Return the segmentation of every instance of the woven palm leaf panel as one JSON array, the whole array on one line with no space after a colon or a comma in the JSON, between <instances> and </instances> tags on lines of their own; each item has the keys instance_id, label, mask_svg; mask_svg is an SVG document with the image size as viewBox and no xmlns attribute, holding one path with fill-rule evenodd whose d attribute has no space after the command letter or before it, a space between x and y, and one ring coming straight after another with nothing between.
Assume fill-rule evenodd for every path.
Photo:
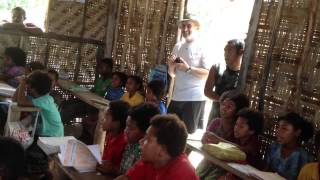
<instances>
[{"instance_id":1,"label":"woven palm leaf panel","mask_svg":"<svg viewBox=\"0 0 320 180\"><path fill-rule=\"evenodd\" d=\"M67 1L51 0L49 1L48 14L46 20L46 32L53 32L62 35L77 37L80 37L84 25L83 22L83 15L85 7L85 3L76 2L72 1Z\"/></svg>"},{"instance_id":2,"label":"woven palm leaf panel","mask_svg":"<svg viewBox=\"0 0 320 180\"><path fill-rule=\"evenodd\" d=\"M27 63L31 62L36 61L43 63L44 65L46 64L47 48L47 42L48 42L47 38L43 37L29 36L21 36L22 40L21 47L27 54Z\"/></svg>"},{"instance_id":3,"label":"woven palm leaf panel","mask_svg":"<svg viewBox=\"0 0 320 180\"><path fill-rule=\"evenodd\" d=\"M62 35L77 37L82 37L87 39L104 40L105 38L107 22L107 15L108 11L107 4L107 0L68 1L50 0L47 19L46 28L47 32L53 32Z\"/></svg>"},{"instance_id":4,"label":"woven palm leaf panel","mask_svg":"<svg viewBox=\"0 0 320 180\"><path fill-rule=\"evenodd\" d=\"M107 5L109 0L88 0L86 5L87 10L86 11L85 17L86 17L85 21L84 32L84 38L89 39L101 40L105 40L107 24L107 19L108 7Z\"/></svg>"},{"instance_id":5,"label":"woven palm leaf panel","mask_svg":"<svg viewBox=\"0 0 320 180\"><path fill-rule=\"evenodd\" d=\"M319 108L319 98L316 86L312 85L319 76L317 76L318 48L317 44L319 41L317 27L319 31L318 21L320 20L318 12L317 17L317 25L313 32L311 33L313 24L310 24L310 19L312 15L312 11L315 0L283 0L275 1L263 0L259 18L258 26L254 41L254 51L247 76L246 87L246 92L249 96L253 107L263 110L266 119L265 138L262 140L264 144L263 152L267 145L271 143L275 136L275 132L277 127L277 117L286 111L293 110L297 112L309 121L313 122L318 128L315 117ZM306 149L315 154L316 152L315 145L315 138L312 142L303 142ZM308 43L310 38L312 43Z\"/></svg>"},{"instance_id":6,"label":"woven palm leaf panel","mask_svg":"<svg viewBox=\"0 0 320 180\"><path fill-rule=\"evenodd\" d=\"M167 55L172 49L175 43L177 28L177 23L179 16L179 5L180 1L170 0L163 1L159 0L139 0L135 1L131 0L120 0L118 8L117 23L115 34L115 39L113 51L113 55L115 62L115 69L118 70L127 72L129 74L138 74L146 79L150 69L156 64L165 63Z\"/></svg>"}]
</instances>

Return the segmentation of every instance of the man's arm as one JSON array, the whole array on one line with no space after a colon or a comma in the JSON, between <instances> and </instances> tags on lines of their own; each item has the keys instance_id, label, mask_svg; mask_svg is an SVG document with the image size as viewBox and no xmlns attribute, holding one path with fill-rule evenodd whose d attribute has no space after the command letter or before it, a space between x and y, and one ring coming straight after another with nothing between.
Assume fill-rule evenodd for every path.
<instances>
[{"instance_id":1,"label":"man's arm","mask_svg":"<svg viewBox=\"0 0 320 180\"><path fill-rule=\"evenodd\" d=\"M191 68L191 72L190 73L195 76L201 79L203 79L207 78L207 77L209 73L209 71L208 70L204 68L192 67L182 58L180 56L181 63L174 63L176 69L186 72L187 72L188 69Z\"/></svg>"},{"instance_id":2,"label":"man's arm","mask_svg":"<svg viewBox=\"0 0 320 180\"><path fill-rule=\"evenodd\" d=\"M209 75L206 81L205 87L204 90L204 94L209 98L212 100L218 101L219 99L219 95L214 91L213 90L213 86L214 88L216 81L215 83L216 75L216 70L215 66L212 66L209 72Z\"/></svg>"}]
</instances>

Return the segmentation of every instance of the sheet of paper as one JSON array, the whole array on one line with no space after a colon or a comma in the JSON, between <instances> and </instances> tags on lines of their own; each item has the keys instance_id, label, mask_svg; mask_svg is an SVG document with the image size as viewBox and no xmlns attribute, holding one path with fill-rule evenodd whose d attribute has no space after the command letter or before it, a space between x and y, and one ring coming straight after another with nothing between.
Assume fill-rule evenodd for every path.
<instances>
[{"instance_id":1,"label":"sheet of paper","mask_svg":"<svg viewBox=\"0 0 320 180\"><path fill-rule=\"evenodd\" d=\"M88 148L91 152L98 162L100 164L102 163L101 152L100 154L100 149L99 145L95 144L96 145L89 145L87 146Z\"/></svg>"}]
</instances>

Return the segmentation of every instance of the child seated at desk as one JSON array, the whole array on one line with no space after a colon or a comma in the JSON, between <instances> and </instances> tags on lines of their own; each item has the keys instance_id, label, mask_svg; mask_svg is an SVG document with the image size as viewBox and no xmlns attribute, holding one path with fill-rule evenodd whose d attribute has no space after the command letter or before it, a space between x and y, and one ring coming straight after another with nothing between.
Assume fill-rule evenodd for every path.
<instances>
[{"instance_id":1,"label":"child seated at desk","mask_svg":"<svg viewBox=\"0 0 320 180\"><path fill-rule=\"evenodd\" d=\"M150 119L154 116L160 113L158 108L155 104L151 103L144 103L133 108L129 111L129 115L127 119L125 133L128 143L126 147L121 161L120 168L120 173L122 174L126 173L127 170L133 166L136 161L140 159L140 155L141 153L140 149L139 140L142 139L145 135L146 131L150 124Z\"/></svg>"},{"instance_id":2,"label":"child seated at desk","mask_svg":"<svg viewBox=\"0 0 320 180\"><path fill-rule=\"evenodd\" d=\"M318 156L318 162L314 162L306 164L300 171L299 175L297 179L298 180L319 180L320 178L320 153Z\"/></svg>"},{"instance_id":3,"label":"child seated at desk","mask_svg":"<svg viewBox=\"0 0 320 180\"><path fill-rule=\"evenodd\" d=\"M127 143L124 132L126 125L126 121L128 113L129 107L128 103L118 100L120 101L114 101L110 102L109 107L104 115L104 119L103 128L107 133L105 141L105 146L102 158L103 162L97 165L97 170L103 173L110 173L117 172L119 169L122 157L125 147Z\"/></svg>"},{"instance_id":4,"label":"child seated at desk","mask_svg":"<svg viewBox=\"0 0 320 180\"><path fill-rule=\"evenodd\" d=\"M9 47L5 49L4 56L4 60L3 64L4 68L3 71L0 76L0 80L4 81L10 85L16 88L18 87L19 83L19 81L17 77L22 76L25 74L26 57L26 53L21 49L16 47Z\"/></svg>"},{"instance_id":5,"label":"child seated at desk","mask_svg":"<svg viewBox=\"0 0 320 180\"><path fill-rule=\"evenodd\" d=\"M129 76L127 81L126 84L126 91L122 97L121 96L121 100L128 102L131 107L136 106L144 102L144 98L140 93L143 88L143 82L141 78L138 76L133 75Z\"/></svg>"},{"instance_id":6,"label":"child seated at desk","mask_svg":"<svg viewBox=\"0 0 320 180\"><path fill-rule=\"evenodd\" d=\"M113 72L112 75L111 88L108 89L105 95L105 99L109 100L110 101L118 100L123 96L127 79L127 75L121 72Z\"/></svg>"},{"instance_id":7,"label":"child seated at desk","mask_svg":"<svg viewBox=\"0 0 320 180\"><path fill-rule=\"evenodd\" d=\"M17 101L18 105L23 106L33 106L37 107L41 109L40 115L40 119L38 124L37 133L40 136L49 136L55 137L60 136L64 136L64 130L63 125L61 121L60 115L56 105L53 99L49 94L52 86L51 80L49 76L46 72L34 71L28 77L21 80L19 87L17 90Z\"/></svg>"},{"instance_id":8,"label":"child seated at desk","mask_svg":"<svg viewBox=\"0 0 320 180\"><path fill-rule=\"evenodd\" d=\"M144 138L140 140L141 154L141 160L135 163L133 167L127 171L125 175L120 176L115 180L181 180L197 180L198 178L193 167L189 161L185 153L184 154L188 134L184 122L179 119L176 115L157 115L151 119L150 125L146 132L146 134Z\"/></svg>"},{"instance_id":9,"label":"child seated at desk","mask_svg":"<svg viewBox=\"0 0 320 180\"><path fill-rule=\"evenodd\" d=\"M146 102L152 102L158 105L160 110L160 114L165 114L167 113L167 109L165 105L162 100L162 97L163 99L165 89L164 84L162 80L151 80L147 85L146 92L146 96L145 98Z\"/></svg>"},{"instance_id":10,"label":"child seated at desk","mask_svg":"<svg viewBox=\"0 0 320 180\"><path fill-rule=\"evenodd\" d=\"M304 120L301 116L293 112L291 112L279 117L278 127L276 135L277 139L277 143L271 144L269 150L266 154L267 169L277 173L287 179L291 180L295 180L297 177L301 168L307 163L312 161L312 157L301 147L301 142L310 139L313 135L313 127L311 123Z\"/></svg>"},{"instance_id":11,"label":"child seated at desk","mask_svg":"<svg viewBox=\"0 0 320 180\"><path fill-rule=\"evenodd\" d=\"M235 90L231 90L223 93L220 99L220 118L215 119L209 124L207 128L207 132L203 135L202 140L202 144L211 143L216 143L216 136L220 137L228 141L232 142L235 140L234 135L234 128L237 117L236 114L240 109L245 108L249 106L249 100L245 95L240 93ZM198 175L199 175L200 179L207 179L216 178L224 174L224 171L222 171L218 168L207 161L203 160L197 168L196 170Z\"/></svg>"},{"instance_id":12,"label":"child seated at desk","mask_svg":"<svg viewBox=\"0 0 320 180\"><path fill-rule=\"evenodd\" d=\"M112 71L113 67L113 63L112 58L105 58L98 61L97 65L97 69L96 74L97 72L97 78L95 79L94 86L91 90L94 93L102 97L104 97L104 96L106 92L111 86Z\"/></svg>"}]
</instances>

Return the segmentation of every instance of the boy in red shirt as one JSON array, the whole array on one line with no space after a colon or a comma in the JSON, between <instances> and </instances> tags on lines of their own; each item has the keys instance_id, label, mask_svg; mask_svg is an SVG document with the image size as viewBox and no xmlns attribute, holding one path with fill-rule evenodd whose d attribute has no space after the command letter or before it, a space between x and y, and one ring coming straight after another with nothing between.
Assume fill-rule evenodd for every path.
<instances>
[{"instance_id":1,"label":"boy in red shirt","mask_svg":"<svg viewBox=\"0 0 320 180\"><path fill-rule=\"evenodd\" d=\"M199 180L195 173L195 170L184 153L185 147L186 146L187 132L185 125L176 115L156 115L151 121L150 125L144 138L140 140L141 152L141 160L136 163L132 168L127 171L126 175L119 176L116 180Z\"/></svg>"},{"instance_id":2,"label":"boy in red shirt","mask_svg":"<svg viewBox=\"0 0 320 180\"><path fill-rule=\"evenodd\" d=\"M105 146L102 158L103 163L97 165L97 171L104 173L116 173L119 169L123 153L127 142L124 134L124 130L126 126L126 121L128 113L129 108L129 104L123 101L112 101L109 105L109 109L105 112L103 128L107 133L105 142Z\"/></svg>"}]
</instances>

